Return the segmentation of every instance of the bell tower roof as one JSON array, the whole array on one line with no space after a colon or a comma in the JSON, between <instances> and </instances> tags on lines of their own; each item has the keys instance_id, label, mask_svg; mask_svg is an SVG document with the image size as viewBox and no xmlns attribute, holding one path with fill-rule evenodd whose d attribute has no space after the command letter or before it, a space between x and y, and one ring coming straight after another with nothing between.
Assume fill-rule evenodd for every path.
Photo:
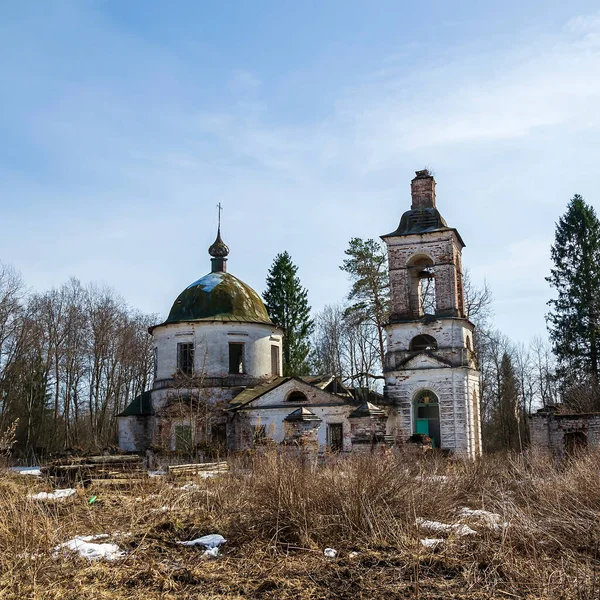
<instances>
[{"instance_id":1,"label":"bell tower roof","mask_svg":"<svg viewBox=\"0 0 600 600\"><path fill-rule=\"evenodd\" d=\"M454 231L463 247L464 243L460 235L456 229L449 227L436 206L435 179L428 169L416 171L416 175L411 182L411 209L403 213L399 225L395 231L381 236L381 239L440 231Z\"/></svg>"}]
</instances>

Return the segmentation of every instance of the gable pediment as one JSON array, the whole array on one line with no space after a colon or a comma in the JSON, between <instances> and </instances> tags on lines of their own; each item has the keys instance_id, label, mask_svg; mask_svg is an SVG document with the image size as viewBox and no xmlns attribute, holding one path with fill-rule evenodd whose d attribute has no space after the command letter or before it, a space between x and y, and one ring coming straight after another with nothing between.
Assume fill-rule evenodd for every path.
<instances>
[{"instance_id":1,"label":"gable pediment","mask_svg":"<svg viewBox=\"0 0 600 600\"><path fill-rule=\"evenodd\" d=\"M318 388L299 379L291 378L289 380L277 386L244 405L244 407L253 408L251 409L289 406L291 412L301 406L334 405L355 404L352 397L345 398Z\"/></svg>"},{"instance_id":2,"label":"gable pediment","mask_svg":"<svg viewBox=\"0 0 600 600\"><path fill-rule=\"evenodd\" d=\"M400 364L399 364L397 368L402 369L427 369L450 368L450 364L445 360L434 355L428 352L421 352L406 359Z\"/></svg>"}]
</instances>

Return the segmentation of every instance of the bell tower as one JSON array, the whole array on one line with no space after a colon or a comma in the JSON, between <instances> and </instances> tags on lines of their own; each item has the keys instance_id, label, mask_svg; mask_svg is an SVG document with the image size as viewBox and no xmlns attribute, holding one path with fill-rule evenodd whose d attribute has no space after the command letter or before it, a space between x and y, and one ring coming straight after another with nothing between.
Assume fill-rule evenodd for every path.
<instances>
[{"instance_id":1,"label":"bell tower","mask_svg":"<svg viewBox=\"0 0 600 600\"><path fill-rule=\"evenodd\" d=\"M434 446L474 458L481 454L481 436L479 402L479 375L473 355L473 324L466 318L462 268L462 249L466 246L457 230L448 226L436 206L436 182L428 170L420 170L411 183L411 208L403 214L397 230L381 237L387 244L391 294L391 313L387 329L387 345L385 373L385 393L389 402L398 408L397 428L401 438L407 439L414 434L424 434L432 438Z\"/></svg>"}]
</instances>

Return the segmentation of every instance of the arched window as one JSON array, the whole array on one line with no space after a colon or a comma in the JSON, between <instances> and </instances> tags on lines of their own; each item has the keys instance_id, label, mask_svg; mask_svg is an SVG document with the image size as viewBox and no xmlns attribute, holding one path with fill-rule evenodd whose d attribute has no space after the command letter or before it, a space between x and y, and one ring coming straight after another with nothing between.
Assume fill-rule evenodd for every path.
<instances>
[{"instance_id":1,"label":"arched window","mask_svg":"<svg viewBox=\"0 0 600 600\"><path fill-rule=\"evenodd\" d=\"M433 447L440 447L441 438L440 435L440 425L439 402L438 398L435 393L429 390L422 390L414 397L413 410L414 434L425 434L433 440Z\"/></svg>"},{"instance_id":2,"label":"arched window","mask_svg":"<svg viewBox=\"0 0 600 600\"><path fill-rule=\"evenodd\" d=\"M287 396L286 401L293 402L305 402L308 400L306 395L302 392L297 390L294 390Z\"/></svg>"},{"instance_id":3,"label":"arched window","mask_svg":"<svg viewBox=\"0 0 600 600\"><path fill-rule=\"evenodd\" d=\"M415 337L411 340L410 345L410 351L418 351L437 350L438 347L437 342L432 336L426 334L422 334Z\"/></svg>"},{"instance_id":4,"label":"arched window","mask_svg":"<svg viewBox=\"0 0 600 600\"><path fill-rule=\"evenodd\" d=\"M428 256L422 254L411 257L407 264L409 273L410 291L410 306L412 314L419 317L426 315L435 315L436 311L436 305L435 272L433 260Z\"/></svg>"}]
</instances>

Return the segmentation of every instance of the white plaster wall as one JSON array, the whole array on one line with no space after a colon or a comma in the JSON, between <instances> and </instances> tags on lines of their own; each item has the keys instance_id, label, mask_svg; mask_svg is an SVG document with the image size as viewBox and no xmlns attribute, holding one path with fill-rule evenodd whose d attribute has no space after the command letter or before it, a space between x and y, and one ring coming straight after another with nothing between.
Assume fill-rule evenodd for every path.
<instances>
[{"instance_id":1,"label":"white plaster wall","mask_svg":"<svg viewBox=\"0 0 600 600\"><path fill-rule=\"evenodd\" d=\"M416 321L389 325L386 330L387 334L387 350L392 352L397 351L405 351L409 349L411 340L418 335L426 334L435 338L439 347L467 347L467 337L472 337L473 325L465 319L453 318L444 318L428 322ZM473 347L471 338L471 348Z\"/></svg>"},{"instance_id":2,"label":"white plaster wall","mask_svg":"<svg viewBox=\"0 0 600 600\"><path fill-rule=\"evenodd\" d=\"M146 449L147 446L152 443L152 436L153 420L152 418L136 416L129 416L127 417L119 417L117 421L118 425L118 445L120 450L127 452L138 452Z\"/></svg>"},{"instance_id":3,"label":"white plaster wall","mask_svg":"<svg viewBox=\"0 0 600 600\"><path fill-rule=\"evenodd\" d=\"M244 343L244 362L246 375L258 378L271 375L271 346L276 345L279 349L279 362L280 370L282 363L281 352L283 332L275 326L250 323L212 322L187 322L162 325L153 329L153 335L157 359L156 380L172 378L177 368L177 343L195 343L194 368L196 373L209 377L223 377L229 375L229 342Z\"/></svg>"},{"instance_id":4,"label":"white plaster wall","mask_svg":"<svg viewBox=\"0 0 600 600\"><path fill-rule=\"evenodd\" d=\"M473 458L477 453L476 439L480 439L480 434L474 424L475 412L472 405L472 392L478 380L478 372L467 368L432 368L421 370L405 370L388 373L386 377L386 389L388 396L398 407L398 425L400 438L406 440L414 433L415 425L414 405L413 401L417 393L424 389L433 391L439 398L441 447Z\"/></svg>"}]
</instances>

